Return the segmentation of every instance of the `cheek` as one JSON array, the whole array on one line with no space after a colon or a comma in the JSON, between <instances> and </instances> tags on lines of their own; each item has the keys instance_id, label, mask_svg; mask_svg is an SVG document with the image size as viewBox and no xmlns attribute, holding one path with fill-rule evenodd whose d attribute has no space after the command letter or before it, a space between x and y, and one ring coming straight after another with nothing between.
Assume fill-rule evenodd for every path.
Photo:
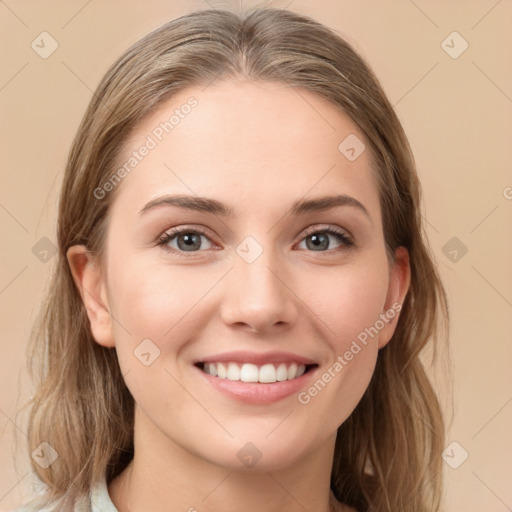
<instances>
[{"instance_id":1,"label":"cheek","mask_svg":"<svg viewBox=\"0 0 512 512\"><path fill-rule=\"evenodd\" d=\"M328 272L320 270L308 279L309 286L303 285L303 296L308 298L308 304L311 308L322 321L322 325L335 347L340 350L344 350L347 343L354 339L367 328L373 326L383 311L386 299L388 283L388 268L385 262L379 260L365 265L347 265ZM316 283L312 287L311 282Z\"/></svg>"},{"instance_id":2,"label":"cheek","mask_svg":"<svg viewBox=\"0 0 512 512\"><path fill-rule=\"evenodd\" d=\"M110 282L115 298L112 312L126 328L130 332L135 333L139 336L149 337L153 336L157 339L162 340L171 335L179 326L183 318L193 313L194 309L212 285L213 277L189 267L176 267L172 269L161 264L144 264L144 260L123 263L124 268L118 267L113 271Z\"/></svg>"},{"instance_id":3,"label":"cheek","mask_svg":"<svg viewBox=\"0 0 512 512\"><path fill-rule=\"evenodd\" d=\"M314 280L315 286L309 288L308 299L310 307L322 321L318 324L325 335L323 337L330 346L329 355L330 359L326 361L323 370L309 388L303 390L297 400L314 418L318 418L318 428L334 429L348 417L359 402L367 388L373 374L378 354L378 338L380 329L383 325L380 319L386 300L388 280L388 268L386 258L380 258L368 264L349 265L337 268L333 273L319 272ZM325 410L334 411L326 425L322 426L322 421L325 421Z\"/></svg>"},{"instance_id":4,"label":"cheek","mask_svg":"<svg viewBox=\"0 0 512 512\"><path fill-rule=\"evenodd\" d=\"M197 330L198 325L194 321L195 307L211 285L201 274L191 270L187 272L180 268L171 269L165 266L148 263L143 259L127 258L110 270L109 283L114 301L112 303L113 327L119 364L127 386L139 406L146 411L160 411L178 410L185 405L187 396L179 384L183 380L180 370L173 365L180 352Z\"/></svg>"},{"instance_id":5,"label":"cheek","mask_svg":"<svg viewBox=\"0 0 512 512\"><path fill-rule=\"evenodd\" d=\"M375 327L383 310L387 289L387 268L375 265L361 268L338 268L335 276L318 276L316 291L310 298L316 306L314 311L321 320L320 324L326 343L330 345L329 360L324 362L323 368L309 388L302 390L297 397L300 407L310 415L311 420L320 431L331 432L346 420L360 401L368 386L374 372L378 354L378 331ZM330 411L328 415L324 411Z\"/></svg>"}]
</instances>

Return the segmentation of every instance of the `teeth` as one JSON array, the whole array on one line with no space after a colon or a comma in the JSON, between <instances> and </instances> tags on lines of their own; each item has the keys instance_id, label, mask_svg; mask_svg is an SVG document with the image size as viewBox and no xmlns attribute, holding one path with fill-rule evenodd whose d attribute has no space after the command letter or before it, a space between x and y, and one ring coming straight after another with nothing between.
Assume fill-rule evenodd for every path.
<instances>
[{"instance_id":1,"label":"teeth","mask_svg":"<svg viewBox=\"0 0 512 512\"><path fill-rule=\"evenodd\" d=\"M232 381L236 381L240 380L240 369L236 363L229 362L227 372L227 379Z\"/></svg>"},{"instance_id":2,"label":"teeth","mask_svg":"<svg viewBox=\"0 0 512 512\"><path fill-rule=\"evenodd\" d=\"M217 366L218 377L224 379L226 379L227 375L227 371L225 366L221 363L218 363ZM214 363L210 363L209 367L211 368L211 367L215 365Z\"/></svg>"},{"instance_id":3,"label":"teeth","mask_svg":"<svg viewBox=\"0 0 512 512\"><path fill-rule=\"evenodd\" d=\"M292 363L288 369L287 376L288 380L290 380L296 378L297 374L297 365L296 363Z\"/></svg>"},{"instance_id":4,"label":"teeth","mask_svg":"<svg viewBox=\"0 0 512 512\"><path fill-rule=\"evenodd\" d=\"M284 381L288 379L288 371L286 365L282 363L278 367L276 371L276 380L279 381Z\"/></svg>"},{"instance_id":5,"label":"teeth","mask_svg":"<svg viewBox=\"0 0 512 512\"><path fill-rule=\"evenodd\" d=\"M240 380L247 382L258 382L259 374L259 370L257 366L253 364L243 364L240 373Z\"/></svg>"},{"instance_id":6,"label":"teeth","mask_svg":"<svg viewBox=\"0 0 512 512\"><path fill-rule=\"evenodd\" d=\"M203 368L206 374L233 381L241 381L251 383L259 382L262 383L268 383L281 382L294 379L301 376L305 373L306 365L294 363L289 364L281 363L277 365L271 364L267 364L260 366L248 363L240 365L234 362L224 363L205 363Z\"/></svg>"},{"instance_id":7,"label":"teeth","mask_svg":"<svg viewBox=\"0 0 512 512\"><path fill-rule=\"evenodd\" d=\"M276 372L275 367L271 364L265 364L260 368L259 373L259 382L266 383L271 383L276 382Z\"/></svg>"}]
</instances>

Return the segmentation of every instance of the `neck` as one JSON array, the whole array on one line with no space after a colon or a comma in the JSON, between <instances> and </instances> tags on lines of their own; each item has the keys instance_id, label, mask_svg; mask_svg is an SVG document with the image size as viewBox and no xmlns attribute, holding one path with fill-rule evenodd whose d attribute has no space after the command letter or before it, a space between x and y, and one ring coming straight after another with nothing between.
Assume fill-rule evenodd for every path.
<instances>
[{"instance_id":1,"label":"neck","mask_svg":"<svg viewBox=\"0 0 512 512\"><path fill-rule=\"evenodd\" d=\"M271 512L300 512L311 510L325 512L350 510L341 507L330 493L330 474L334 450L335 434L311 453L285 468L274 469L268 465L243 470L220 466L201 458L175 443L166 436L136 408L136 416L134 438L134 458L126 469L108 485L109 494L119 512L141 512L147 510L158 512L234 511L257 512L264 510Z\"/></svg>"}]
</instances>

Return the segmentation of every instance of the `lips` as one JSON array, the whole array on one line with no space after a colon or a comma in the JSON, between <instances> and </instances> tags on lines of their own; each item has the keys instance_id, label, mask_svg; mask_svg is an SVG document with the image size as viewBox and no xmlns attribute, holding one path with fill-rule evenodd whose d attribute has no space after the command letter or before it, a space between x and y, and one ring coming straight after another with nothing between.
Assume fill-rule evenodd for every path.
<instances>
[{"instance_id":1,"label":"lips","mask_svg":"<svg viewBox=\"0 0 512 512\"><path fill-rule=\"evenodd\" d=\"M298 365L312 365L318 363L314 360L301 355L290 352L267 352L261 353L245 351L231 351L205 357L195 362L196 364L201 363L216 363L220 362L225 363L233 362L241 364L248 363L260 366L268 364L290 363L294 362Z\"/></svg>"},{"instance_id":2,"label":"lips","mask_svg":"<svg viewBox=\"0 0 512 512\"><path fill-rule=\"evenodd\" d=\"M232 398L245 402L262 404L274 402L286 397L298 391L318 366L316 362L306 357L288 352L257 353L236 351L209 356L193 364L213 387Z\"/></svg>"}]
</instances>

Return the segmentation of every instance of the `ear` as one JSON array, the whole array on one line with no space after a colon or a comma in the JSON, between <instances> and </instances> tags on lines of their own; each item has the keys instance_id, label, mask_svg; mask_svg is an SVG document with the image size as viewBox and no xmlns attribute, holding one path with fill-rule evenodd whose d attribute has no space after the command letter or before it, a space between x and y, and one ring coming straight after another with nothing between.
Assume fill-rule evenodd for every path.
<instances>
[{"instance_id":1,"label":"ear","mask_svg":"<svg viewBox=\"0 0 512 512\"><path fill-rule=\"evenodd\" d=\"M113 325L107 298L106 287L100 266L94 255L83 245L76 245L69 248L67 252L67 258L73 278L78 289L87 312L90 324L92 334L97 343L106 347L114 347Z\"/></svg>"},{"instance_id":2,"label":"ear","mask_svg":"<svg viewBox=\"0 0 512 512\"><path fill-rule=\"evenodd\" d=\"M390 340L395 331L402 306L409 289L410 281L410 266L408 250L404 247L400 247L396 249L393 262L390 269L390 274L388 287L388 291L385 303L384 310L381 315L381 319L384 324L384 328L380 331L378 345L379 349L383 348Z\"/></svg>"}]
</instances>

